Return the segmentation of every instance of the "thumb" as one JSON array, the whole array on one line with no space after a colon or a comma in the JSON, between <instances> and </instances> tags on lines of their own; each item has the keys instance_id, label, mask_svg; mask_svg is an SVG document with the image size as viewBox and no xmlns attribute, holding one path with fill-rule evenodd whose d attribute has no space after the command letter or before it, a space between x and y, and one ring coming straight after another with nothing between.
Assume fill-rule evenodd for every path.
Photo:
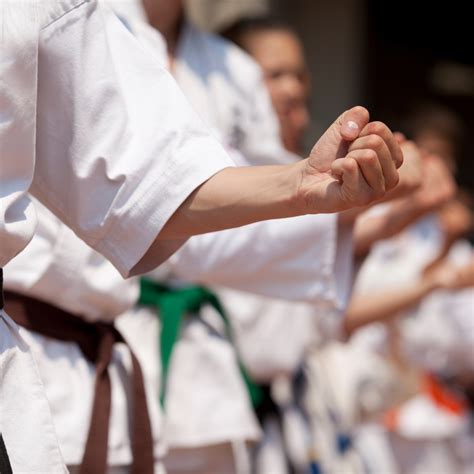
<instances>
[{"instance_id":1,"label":"thumb","mask_svg":"<svg viewBox=\"0 0 474 474\"><path fill-rule=\"evenodd\" d=\"M336 120L336 124L340 126L340 134L343 139L347 141L354 141L359 135L361 131L369 122L369 112L365 108L360 106L356 106L346 111Z\"/></svg>"},{"instance_id":2,"label":"thumb","mask_svg":"<svg viewBox=\"0 0 474 474\"><path fill-rule=\"evenodd\" d=\"M344 112L332 124L315 144L310 154L310 162L311 166L319 170L328 171L331 167L332 162L337 159L345 157L348 152L348 145L358 137L363 129L369 123L369 113L365 108L358 106Z\"/></svg>"}]
</instances>

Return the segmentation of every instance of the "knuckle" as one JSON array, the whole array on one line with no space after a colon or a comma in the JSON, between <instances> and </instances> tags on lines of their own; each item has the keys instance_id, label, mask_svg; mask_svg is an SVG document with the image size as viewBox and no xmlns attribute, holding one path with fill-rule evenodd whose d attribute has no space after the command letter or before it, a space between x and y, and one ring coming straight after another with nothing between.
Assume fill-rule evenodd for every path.
<instances>
[{"instance_id":1,"label":"knuckle","mask_svg":"<svg viewBox=\"0 0 474 474\"><path fill-rule=\"evenodd\" d=\"M345 170L352 173L356 171L358 167L356 160L349 156L348 156L345 161L344 166Z\"/></svg>"},{"instance_id":2,"label":"knuckle","mask_svg":"<svg viewBox=\"0 0 474 474\"><path fill-rule=\"evenodd\" d=\"M362 165L365 166L375 166L378 161L378 154L372 149L364 149L366 150L361 150L357 155L356 161Z\"/></svg>"},{"instance_id":3,"label":"knuckle","mask_svg":"<svg viewBox=\"0 0 474 474\"><path fill-rule=\"evenodd\" d=\"M372 134L368 136L368 146L372 149L376 149L378 150L382 148L384 143L383 139L378 135L374 134Z\"/></svg>"},{"instance_id":4,"label":"knuckle","mask_svg":"<svg viewBox=\"0 0 474 474\"><path fill-rule=\"evenodd\" d=\"M373 121L375 122L371 122L369 129L371 133L379 135L387 132L388 128L387 127L383 122L379 121Z\"/></svg>"},{"instance_id":5,"label":"knuckle","mask_svg":"<svg viewBox=\"0 0 474 474\"><path fill-rule=\"evenodd\" d=\"M364 160L369 163L372 164L376 164L374 163L378 162L378 155L373 149L369 149L364 152Z\"/></svg>"}]
</instances>

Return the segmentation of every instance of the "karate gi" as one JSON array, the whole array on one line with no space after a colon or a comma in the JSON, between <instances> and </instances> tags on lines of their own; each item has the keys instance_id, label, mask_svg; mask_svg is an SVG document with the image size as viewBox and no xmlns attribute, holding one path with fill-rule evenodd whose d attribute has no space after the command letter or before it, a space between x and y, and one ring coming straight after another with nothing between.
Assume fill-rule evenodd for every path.
<instances>
[{"instance_id":1,"label":"karate gi","mask_svg":"<svg viewBox=\"0 0 474 474\"><path fill-rule=\"evenodd\" d=\"M271 164L291 161L298 158L284 150L279 137L278 124L262 79L260 70L251 59L234 46L210 34L202 32L191 25L185 24L178 44L173 73L188 98L205 121L216 129L219 137L242 154L243 160L251 164ZM223 346L219 355L215 335L223 332L216 318L212 324L208 315L204 315L205 326L201 321L193 321L194 329L185 329L177 346L171 369L168 394L167 419L171 445L180 449L170 451L170 462L165 465L171 470L185 470L187 461L183 447L188 447L190 456L200 457L198 446L203 446L201 459L207 457L212 463L212 456L205 453L209 445L226 442L234 445L258 440L258 431L244 388L235 355L232 363L223 364L227 360ZM311 235L301 228L299 242L285 244L284 235L290 232L290 221L273 231L271 255L276 260L295 249L304 249L313 244L319 252L307 261L294 254L291 266L296 274L293 278L279 279L271 270L271 266L259 266L269 238L262 235L256 236L255 243L261 250L252 258L245 258L247 273L243 279L240 269L244 257L237 259L226 258L219 271L227 273L219 280L201 279L208 283L218 283L256 293L264 281L267 288L263 294L284 299L303 300L330 305L336 300L335 265L337 233L336 216L318 216L321 223L320 231ZM236 316L254 300L250 295L239 295L230 302L225 296L223 302L231 323L238 349L242 349L240 342L249 341L247 348L255 342L255 332L247 330L240 338ZM271 316L276 316L274 323L291 324L291 316L284 323L272 311L256 310L252 306L247 313L258 327L269 327ZM224 255L237 244L230 239L212 251ZM235 454L229 457L227 471L239 471L241 463ZM195 375L193 382L200 387L190 404L190 380L184 374ZM262 359L268 353L268 347L260 341L253 349ZM232 374L236 385L239 380L240 390L234 389L232 384L222 382ZM244 351L239 351L246 368L251 373L257 364L246 364ZM318 287L318 291L309 296L303 289L309 286ZM285 302L273 302L284 313ZM306 269L308 261L314 262L312 270ZM192 245L192 240L182 253L188 252ZM315 269L319 270L319 275L308 275ZM198 345L198 329L200 325L201 337ZM258 323L260 317L265 321Z\"/></svg>"},{"instance_id":2,"label":"karate gi","mask_svg":"<svg viewBox=\"0 0 474 474\"><path fill-rule=\"evenodd\" d=\"M120 315L130 310L137 301L139 290L138 278L123 279L110 262L85 244L66 226L41 204L35 201L38 223L36 233L28 247L4 267L6 290L33 297L91 321L112 322ZM93 401L95 374L94 366L85 357L76 343L57 340L20 327L20 333L33 352L45 388L64 461L72 469L81 464L89 428ZM113 360L109 367L112 390L111 418L109 427L108 466L129 466L132 460L130 432L130 416L131 410L129 393L131 389L129 375L132 371L129 349L119 343L114 346ZM159 389L159 382L153 361L160 356L157 345L158 331L156 318L151 322L138 315L125 326L118 325L140 363L147 382L145 386L154 441L154 448L157 466L165 451L163 440L160 410L156 395Z\"/></svg>"},{"instance_id":3,"label":"karate gi","mask_svg":"<svg viewBox=\"0 0 474 474\"><path fill-rule=\"evenodd\" d=\"M103 2L72 0L56 1L19 1L0 3L2 35L0 98L2 117L0 129L0 188L0 266L4 266L28 244L34 234L36 223L34 207L27 195L28 189L87 243L108 258L123 275L127 275L147 250L167 220L192 191L215 173L233 164L224 151L194 114L169 75L151 55L140 46ZM1 410L0 427L13 472L64 472L63 463L37 367L21 333L6 314L2 311L0 325ZM183 243L178 241L163 249L162 260Z\"/></svg>"},{"instance_id":4,"label":"karate gi","mask_svg":"<svg viewBox=\"0 0 474 474\"><path fill-rule=\"evenodd\" d=\"M24 293L30 292L37 298L48 301L71 312L87 314L92 319L96 318L108 320L113 318L129 304L135 290L117 279L117 275L113 276L111 267L85 247L78 249L78 240L74 241L73 234L51 217L48 225L42 209L42 221L46 228L45 232L39 232L30 249L34 258L28 259L26 253L23 259L19 259L8 269L9 289ZM77 371L69 374L70 383L68 387L63 386L58 389L60 378L46 380L48 392L54 406L53 408L65 453L67 464L79 463L86 427L85 418L77 417L69 413L69 409L77 413L87 413L90 409L90 398L86 396L73 398L67 403L60 403L69 389L78 384L73 381L83 377L90 389L93 375L89 364L82 358L73 344L68 345L57 341L49 341L39 336L31 335L29 341L33 345L37 356L42 358L39 368L52 373L56 362L51 359L50 354L60 354L66 359L75 361ZM86 9L87 13L92 12L89 18L92 33L104 32L100 20L106 19L107 33L110 28L113 39L117 35L124 45L130 47L139 57L129 61L132 65L142 57L146 56L150 50L145 51L139 47L129 33L113 17L107 8L101 4L95 5L78 4L78 9L59 11L66 14L58 20L66 22L66 28L61 24L56 25L59 32L51 31L52 39L48 39L48 47L52 48L57 35L59 41L77 21L81 21L81 9ZM114 388L113 403L116 408L112 410L111 445L110 465L123 465L128 463L130 458L127 428L124 420L125 402L123 395L125 384L113 383ZM196 277L224 283L232 284L236 274L228 265L224 272L220 267L218 256L215 252L210 254L210 261L202 259L202 255L192 250L188 250L174 259L174 266L177 274L194 276L189 270L191 262L200 263L195 273ZM302 280L307 278L311 282L302 287L298 285L297 272L285 263L276 261L275 277L278 284L283 284L290 280L295 281L295 288L300 288L294 292L294 298L300 298L302 293L309 301L321 292L321 288L325 283L311 277L322 273L313 269L306 274L299 273L298 277ZM237 231L243 238L235 238L240 245L226 253L226 257L235 262L237 257L243 255L245 246L259 236L262 240L276 235L277 224L273 223L268 226L251 226L249 231ZM294 220L292 231L288 233L288 238L301 246L302 259L312 258L317 249L313 246L314 230L318 225L306 227L307 233L303 238L298 235L298 222L314 221L308 218ZM61 83L55 83L56 89L49 84L50 80L49 74L54 70L55 63L53 62L40 75L45 86L39 89L44 110L52 100L48 94L61 90ZM202 145L203 156L206 156L206 162L202 164L209 174L218 169L217 160L213 161L212 156L216 150L222 155L222 153L209 138L204 137ZM45 120L48 126L44 133L46 137L60 133L67 123L61 121L60 127L54 116L54 111L50 111ZM218 248L212 244L230 240L225 232L210 241L208 236L195 239L190 247L200 249L203 245ZM267 254L262 256L258 248L253 252L246 252L253 264L262 267L275 259ZM244 289L254 286L251 280L244 278L251 274L256 277L250 265L236 281L234 286ZM122 244L132 247L131 251L141 254L134 247L140 245L140 240L132 241L131 234L122 231L119 236L126 241ZM73 267L82 268L86 278L73 284L70 271ZM88 125L92 122L78 112L79 123L84 125L82 131L93 135L94 129ZM279 290L277 285L263 282L257 291L270 294ZM122 298L115 302L105 296L112 288L121 294ZM172 117L185 122L192 116L183 102L183 117ZM118 252L120 240L115 240L110 236L112 252ZM95 288L98 283L98 275L105 277L108 282L105 287ZM64 288L63 292L54 291L53 279L61 282ZM99 180L87 184L97 193L101 183ZM124 367L120 367L118 371L127 368L127 354L120 355ZM146 227L155 223L152 217L150 222L140 223L145 235ZM91 75L95 68L85 60L84 70L90 70ZM140 359L139 348L149 346L141 341L135 348ZM83 232L76 228L75 221L70 219L69 224L82 236ZM132 99L143 101L143 97L135 90L131 94L138 95ZM137 192L149 184L145 179L137 188ZM179 94L173 99L175 104L181 104L182 100ZM187 174L183 179L183 187L192 179ZM78 205L76 210L84 218L85 211ZM76 188L71 189L72 196L85 188ZM149 379L157 380L155 371L151 370ZM159 73L165 76L162 82L167 83L166 75L156 66ZM132 104L127 104L135 114L139 113ZM51 176L46 175L42 180L48 184ZM64 206L69 200L56 198ZM86 210L91 210L95 203L93 199ZM50 191L47 199L55 199L55 195ZM117 379L113 367L111 373L113 381ZM87 162L84 162L85 171L83 173L87 179ZM159 424L159 416L155 415L155 425ZM137 204L134 210L138 214L141 209ZM231 163L224 160L220 166L225 166ZM98 22L97 30L93 28L94 21ZM284 246L284 239L280 239L283 253ZM108 220L115 222L118 219L114 216ZM79 93L81 89L80 84L75 84ZM178 166L171 160L170 167ZM138 226L138 215L133 214ZM119 262L115 258L114 263L120 268ZM128 165L128 161L123 163L124 170ZM81 150L80 143L73 143ZM51 190L55 189L54 186L45 186ZM79 199L71 199L71 205ZM97 226L103 220L97 218ZM80 164L76 157L75 167ZM153 212L147 207L143 211ZM62 98L59 93L54 99ZM62 176L59 169L56 176ZM84 205L90 203L87 197ZM121 71L118 63L117 74ZM199 128L191 119L190 123ZM62 168L58 165L50 169ZM162 210L162 214L166 216L166 210ZM99 60L95 57L87 60ZM40 191L37 196L43 198ZM93 75L88 80L93 82ZM178 115L178 108L173 111ZM37 133L38 139L43 135ZM206 154L204 145L208 146ZM133 168L137 163L129 165ZM120 255L121 259L128 255ZM158 453L160 451L158 437ZM166 150L159 149L164 154ZM161 181L157 178L158 186ZM102 209L93 209L98 212ZM211 155L208 159L207 152ZM153 331L148 331L151 336ZM76 39L72 34L72 40ZM27 331L21 331L27 335ZM141 250L142 254L146 248ZM67 110L63 113L67 115ZM65 211L65 215L70 213Z\"/></svg>"},{"instance_id":5,"label":"karate gi","mask_svg":"<svg viewBox=\"0 0 474 474\"><path fill-rule=\"evenodd\" d=\"M314 299L313 304L285 301L284 296L292 293L288 288L280 293L280 299L262 298L245 293L219 289L218 293L227 310L234 332L238 351L243 364L254 381L270 387L270 396L275 404L275 413L266 413L263 418L263 438L255 454L255 472L287 472L288 461L297 470L307 470L311 460L312 445L308 421L304 412L301 388L296 388L294 382L299 372L305 373L305 362L312 349L340 336L342 316L348 300L352 284L352 226L337 225L331 230L332 236L318 236L322 251L318 259L311 260L323 271L329 269L326 289L320 293L319 300ZM301 266L309 266L307 262L301 261Z\"/></svg>"},{"instance_id":6,"label":"karate gi","mask_svg":"<svg viewBox=\"0 0 474 474\"><path fill-rule=\"evenodd\" d=\"M206 308L199 319L189 319L183 328L172 358L166 398L166 434L171 448L166 466L172 471L213 470L214 446L221 446L228 454L226 471L236 470L235 449L239 450L244 442L255 441L260 433L252 412L239 369L235 352L226 339L221 318L210 308ZM334 247L337 225L335 216L320 216L251 226L237 234L227 231L191 239L170 261L174 270L166 278L181 278L202 283L222 285L268 296L315 302L334 300ZM289 162L298 158L284 150L280 140L277 121L258 65L234 45L185 23L182 30L173 67L173 73L185 94L206 123L212 127L217 137L231 149L239 152L241 164L264 164ZM180 259L196 262L190 270L180 271ZM306 261L319 262L307 269ZM234 442L234 450L224 445ZM248 247L243 246L243 240L250 242ZM195 259L205 253L206 259ZM291 254L293 263L286 262ZM297 249L297 255L290 249Z\"/></svg>"},{"instance_id":7,"label":"karate gi","mask_svg":"<svg viewBox=\"0 0 474 474\"><path fill-rule=\"evenodd\" d=\"M466 438L468 421L465 416L452 414L445 411L423 392L414 391L412 387L406 386L411 397L396 412L396 424L389 433L379 427L363 426L357 436L357 443L371 469L412 474L430 474L434 472L463 472L469 462L472 469L472 460L460 455L456 446L459 441ZM471 370L473 333L468 314L472 316L473 292L472 288L454 292L438 290L428 295L415 307L404 313L406 317L397 321L402 353L411 366L436 373L450 375L462 369ZM361 269L356 288L362 294L370 290L396 289L418 279L423 268L438 254L444 239L436 217L432 215L424 218L396 237L376 245ZM353 343L362 347L367 347L383 354L387 345L387 332L382 324L373 324L355 334ZM470 244L459 242L452 249L448 257L455 265L467 264L473 254ZM399 377L394 379L402 388L405 382ZM397 402L388 396L386 402ZM377 456L371 456L375 449ZM374 373L375 378L381 374Z\"/></svg>"}]
</instances>

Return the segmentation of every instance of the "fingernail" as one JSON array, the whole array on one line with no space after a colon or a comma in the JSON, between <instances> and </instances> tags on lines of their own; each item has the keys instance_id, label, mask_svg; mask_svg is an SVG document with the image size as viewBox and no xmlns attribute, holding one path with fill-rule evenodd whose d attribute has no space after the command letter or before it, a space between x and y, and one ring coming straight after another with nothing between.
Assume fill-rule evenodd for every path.
<instances>
[{"instance_id":1,"label":"fingernail","mask_svg":"<svg viewBox=\"0 0 474 474\"><path fill-rule=\"evenodd\" d=\"M353 130L357 130L359 127L357 123L353 121L348 121L347 124L348 128L352 129Z\"/></svg>"}]
</instances>

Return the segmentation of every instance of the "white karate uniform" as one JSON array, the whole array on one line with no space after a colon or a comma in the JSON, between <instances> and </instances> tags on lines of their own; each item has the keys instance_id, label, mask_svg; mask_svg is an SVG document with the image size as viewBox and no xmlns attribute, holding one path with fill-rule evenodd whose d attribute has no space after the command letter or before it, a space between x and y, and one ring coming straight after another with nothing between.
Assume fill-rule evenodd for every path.
<instances>
[{"instance_id":1,"label":"white karate uniform","mask_svg":"<svg viewBox=\"0 0 474 474\"><path fill-rule=\"evenodd\" d=\"M241 292L219 289L218 294L229 316L241 360L252 379L257 383L270 385L273 399L279 408L282 426L268 418L264 421L262 441L259 445L255 460L257 472L287 472L286 452L294 467L304 470L309 466L311 446L307 422L296 399L292 384L295 374L302 369L311 347L340 337L342 316L348 300L352 284L352 226L338 226L322 229L325 233L315 234L321 253L312 261L328 277L325 290L321 291L319 300L314 300L312 304L285 300L284 295L292 293L288 288L281 291L280 299L264 298ZM336 216L326 216L336 220Z\"/></svg>"},{"instance_id":2,"label":"white karate uniform","mask_svg":"<svg viewBox=\"0 0 474 474\"><path fill-rule=\"evenodd\" d=\"M186 21L181 31L173 68L173 74L186 96L205 122L214 129L224 144L239 151L250 165L288 163L299 158L286 150L281 141L278 120L273 108L263 77L261 69L251 57L233 44L217 36L200 30Z\"/></svg>"},{"instance_id":3,"label":"white karate uniform","mask_svg":"<svg viewBox=\"0 0 474 474\"><path fill-rule=\"evenodd\" d=\"M139 292L138 278L124 280L110 262L85 244L66 226L41 204L35 201L38 218L36 234L26 249L5 266L5 289L30 296L92 321L110 322L133 307L137 300ZM31 349L37 363L51 409L54 424L65 463L69 466L81 465L89 427L94 393L95 367L83 355L77 344L55 340L20 327L20 333ZM159 391L159 380L154 361L159 357L158 334L158 322L156 318L150 320L138 314L125 325L118 324L119 328L139 360L147 382L145 386L155 446L155 457L162 460L165 450L162 437L161 414L157 398ZM128 349L121 344L116 344L109 369L112 389L112 400L109 433L108 462L110 466L129 466L132 460L129 418L130 408L127 395L130 391L131 360Z\"/></svg>"},{"instance_id":4,"label":"white karate uniform","mask_svg":"<svg viewBox=\"0 0 474 474\"><path fill-rule=\"evenodd\" d=\"M383 430L370 426L362 428L357 443L373 469L394 472L398 470L411 474L438 472L461 472L463 468L462 461L456 452L455 441L466 434L466 419L441 411L425 394L419 394L407 385L406 388L413 398L406 402L398 412L396 432L388 434ZM435 291L422 300L417 306L406 312L407 318L397 320L403 355L415 367L451 375L461 369L472 370L472 357L473 329L472 325L473 289L468 289L456 292ZM415 224L395 238L377 244L362 267L356 287L360 294L405 286L418 279L425 265L438 255L442 242L442 234L435 216L428 216ZM353 344L383 353L387 344L387 335L383 324L373 324L355 334ZM452 249L448 257L454 263L460 265L467 263L472 255L472 248L468 243L458 242ZM403 389L404 381L397 377L385 385L396 383ZM371 455L375 446L380 446L377 458ZM381 373L374 372L372 376L380 379ZM387 395L386 402L397 401Z\"/></svg>"},{"instance_id":5,"label":"white karate uniform","mask_svg":"<svg viewBox=\"0 0 474 474\"><path fill-rule=\"evenodd\" d=\"M319 232L308 233L308 219L272 229L248 229L256 234L253 243L260 249L254 256L247 255L243 269L243 258L225 258L223 266L215 268L219 274L201 275L200 280L209 284L216 283L278 299L264 299L219 288L218 292L228 313L241 357L248 371L261 382L269 382L276 373L288 375L298 368L309 342L313 340L316 325L325 326L324 333L337 333L340 320L340 312L346 305L351 282L351 231L337 242L337 216L318 216L313 226L319 221ZM251 60L233 45L186 24L178 49L174 73L187 96L208 123L215 125L226 142L236 147L251 164L282 162L298 159L282 148L275 117L261 78L261 72ZM184 330L171 367L167 413L170 444L182 448L171 454L173 463L166 463L168 467L179 470L180 464L175 461L178 453L183 461L181 468L186 469L183 446L188 446L190 455L196 456L196 446L228 440L256 440L255 423L251 422L250 412L244 417L242 406L249 410L248 400L242 390L231 390L232 384L222 384L224 368L228 378L232 373L236 383L240 377L236 361L225 368L224 347L220 356L216 350L211 362L212 347L216 347L217 320L211 328L197 329L202 323L195 321L194 336ZM202 406L198 420L189 405L189 378L183 376L188 366L190 374L207 373L207 386L200 384L193 409ZM293 261L285 268L292 271L285 275L271 270L270 263L262 265L262 258L267 258L266 249L268 241L272 242L271 255L274 260L293 252ZM205 264L231 251L238 243L229 236L217 242L216 236L208 236L215 241ZM176 254L174 259L192 251L197 255L205 250L193 239ZM227 427L225 433L205 421L220 415L220 424ZM275 341L280 337L286 340L275 355ZM288 427L295 420L293 411L288 417ZM200 370L190 370L199 361ZM219 405L228 409L217 412ZM293 301L305 301L313 304L295 303ZM291 234L300 236L295 241ZM198 333L202 339L198 346Z\"/></svg>"},{"instance_id":6,"label":"white karate uniform","mask_svg":"<svg viewBox=\"0 0 474 474\"><path fill-rule=\"evenodd\" d=\"M404 320L402 324L402 333L404 350L410 360L418 366L428 370L446 375L456 375L463 372L474 371L474 288L470 287L459 291L436 291L426 297L420 304L414 317ZM465 265L474 257L474 250L469 242L460 240L454 244L448 256L452 264L459 266Z\"/></svg>"},{"instance_id":7,"label":"white karate uniform","mask_svg":"<svg viewBox=\"0 0 474 474\"><path fill-rule=\"evenodd\" d=\"M234 231L231 236L235 244L224 253L216 243L229 241L228 232L194 238L185 251L177 255L172 264L175 273L199 280L230 284L245 289L251 285L255 291L274 294L279 291L276 283L287 285L289 281L294 281L293 296L311 300L324 291L326 285L330 287L331 268L326 266L324 271L314 268L307 274L289 264L283 257L291 255L287 249L297 245L303 261L314 259L326 249L314 245L315 231L327 220L329 232L335 219L330 215L321 219L307 216L290 220L283 224L276 221L261 223ZM49 302L66 310L93 318L110 320L128 308L135 300L137 294L136 283L124 281L105 260L79 241L72 232L44 209L40 208L40 228L30 247L6 268L8 288ZM27 336L39 361L40 371L44 374L47 392L52 405L54 418L67 465L80 463L88 425L88 414L90 410L93 379L92 367L80 354L76 346L35 335ZM128 353L117 349L115 363L111 369L113 391L109 465L122 465L130 463L130 451L124 392L128 384L123 380L123 370L129 371ZM157 352L157 322L155 316L147 318L140 310L138 318L151 328L140 335L136 314L127 324L120 320L119 325L140 359L147 379L149 400L158 393L159 376L158 357L140 357L141 352ZM262 255L261 248L249 245L257 240L266 241L270 238L274 241L279 232L290 225L292 229L280 238L279 259L269 252ZM158 456L164 452L160 443L159 412L153 406L152 419ZM255 268L261 272L266 267L267 278L274 274L275 281L261 281L258 286L247 278ZM240 262L244 256L254 265L242 268L239 276L235 266L221 265L225 261ZM86 386L87 396L74 396L70 389L79 385ZM258 433L251 414L246 416L249 422L251 437ZM139 27L140 39L153 36L147 28ZM241 388L240 375L237 371L233 382ZM134 345L130 339L131 331L136 335L138 343ZM153 40L159 48L160 39L156 34ZM303 286L298 283L306 278L310 280ZM143 341L144 333L149 338L149 344ZM75 273L74 269L81 269L81 274ZM134 34L139 25L134 23Z\"/></svg>"},{"instance_id":8,"label":"white karate uniform","mask_svg":"<svg viewBox=\"0 0 474 474\"><path fill-rule=\"evenodd\" d=\"M267 296L331 304L335 297L334 268L336 217L332 216L307 217L255 224L241 230L221 232L193 238L170 260L173 273L165 278L180 278L201 283L222 285ZM196 465L205 466L206 446L216 445L234 440L246 441L258 439L259 431L242 380L234 351L226 339L222 322L212 309L206 308L202 315L205 322L194 319L186 321L171 362L167 393L167 438L171 447L178 448L175 452L171 451L168 465L172 470L194 469ZM277 121L258 66L245 54L233 45L212 35L200 31L186 23L182 30L173 72L184 92L201 116L224 143L240 152L242 164L263 164L295 161L296 157L285 150L280 141ZM310 268L305 264L309 261L314 262Z\"/></svg>"},{"instance_id":9,"label":"white karate uniform","mask_svg":"<svg viewBox=\"0 0 474 474\"><path fill-rule=\"evenodd\" d=\"M106 256L124 275L128 274L146 251L170 216L193 190L215 173L233 164L223 149L210 135L191 109L166 71L134 38L103 2L74 0L16 0L0 3L0 20L2 31L0 98L2 117L0 128L0 188L0 265L4 266L27 245L35 230L34 207L26 194L28 190L52 210L91 246ZM1 311L0 332L0 361L2 398L0 426L14 472L62 472L64 468L36 365L21 334L5 313ZM161 261L183 243L178 241L162 247Z\"/></svg>"},{"instance_id":10,"label":"white karate uniform","mask_svg":"<svg viewBox=\"0 0 474 474\"><path fill-rule=\"evenodd\" d=\"M156 316L145 309L130 310L138 296L137 279L124 280L111 264L85 244L42 205L35 203L38 211L38 226L36 234L29 246L5 267L6 288L50 303L72 313L85 316L92 320L113 321L118 315L125 313L118 321L118 326L140 360L147 383L147 393L154 435L156 456L159 460L163 455L162 431L157 395L159 391L159 324ZM81 461L89 424L94 378L94 367L83 357L75 344L58 341L19 329L33 350L44 382L64 458L68 465L76 465ZM206 387L210 392L212 408L216 406L212 397L220 396L224 386L229 400L234 400L233 410L213 411L216 421L214 431L211 418L205 418L208 409L185 411L179 397L174 396L168 405L171 411L175 405L179 422L186 422L185 426L168 426L168 437L171 442L175 432L181 433L179 438L197 443L199 430L205 423L208 432L220 431L216 441L235 436L232 427L244 432L249 439L255 439L259 433L249 406L239 372L235 369L235 355L225 339L214 339L211 345L205 335L203 344L196 349L204 356L192 355L193 365L189 367L192 377L185 373L180 384L190 384L182 393L187 394L197 386ZM323 262L322 285L318 291L326 291L329 296L333 290L331 259L334 251L330 245L314 246L313 240L328 233L335 234L335 228L325 224L335 221L335 216L329 215L315 220L308 216L295 219L293 232L288 237L288 244L280 247L280 252L264 260L267 269L273 267L276 275L286 275L289 282L296 268L287 269L283 260L291 242L297 235L301 244L302 262L310 258ZM111 466L128 465L131 459L126 399L125 394L128 388L128 378L124 375L130 372L129 352L118 344L110 370L112 382L112 410L109 445L109 462ZM256 251L251 244L254 233L235 228L234 236L239 245L221 256L222 261L228 258L240 261L253 257ZM198 258L186 259L190 252L185 252L172 261L161 266L159 271L163 272L168 268L165 279L178 270L192 276ZM199 381L199 374L209 377L209 366L206 357L215 353L222 374L229 381L216 388L215 384ZM268 271L267 280L254 290L270 291L272 271ZM216 257L214 266L207 269L212 282L220 283L214 276L220 265ZM278 220L253 226L277 228ZM198 394L203 406L208 402L205 391ZM248 270L243 265L241 279L245 280ZM198 325L196 338L206 330ZM230 423L222 423L222 415L226 416ZM214 365L211 378L219 372ZM315 291L308 282L309 295ZM217 317L217 328L222 322Z\"/></svg>"},{"instance_id":11,"label":"white karate uniform","mask_svg":"<svg viewBox=\"0 0 474 474\"><path fill-rule=\"evenodd\" d=\"M170 368L167 402L167 426L170 445L182 446L193 446L211 444L231 439L256 439L258 433L249 405L235 357L235 352L225 337L225 329L221 319L210 307L203 311L204 322L197 320L187 321L175 349ZM243 246L241 254L236 254L235 247L240 245L238 235L222 253L223 265L208 273L207 282L252 289L253 293L266 293L288 299L304 298L308 301L331 305L337 297L334 262L336 253L336 215L314 217L308 216L286 221L273 221L268 223L267 230L284 231L284 225L294 224L294 228L267 251L260 251L256 242L275 242L276 234L272 240L264 239L253 240L254 246L249 243L247 256ZM224 303L237 336L243 332L237 316L240 306L231 305L231 291L220 289L219 294L224 297ZM256 301L254 306L248 307L252 322L261 315L261 311L253 312L260 305ZM292 304L280 301L281 316ZM308 258L315 263L309 276L306 269ZM297 236L302 247L295 247L290 236ZM301 306L301 315L309 316L309 306ZM286 320L276 319L286 327L292 320L290 314ZM233 376L233 382L222 383L218 377L229 378ZM187 248L175 255L177 259L188 253ZM226 268L227 257L235 265L230 269ZM266 258L264 265L252 258L255 252L255 258ZM193 393L193 405L189 404L189 393ZM244 343L245 337L237 337L238 344ZM300 318L303 324L312 319ZM243 408L235 409L241 405L248 411L245 416ZM214 417L219 421L214 424L210 421ZM308 275L308 280L304 282L304 275ZM253 298L246 294L249 302ZM222 412L217 411L222 405ZM252 273L255 268L257 275ZM254 235L251 228L250 235Z\"/></svg>"},{"instance_id":12,"label":"white karate uniform","mask_svg":"<svg viewBox=\"0 0 474 474\"><path fill-rule=\"evenodd\" d=\"M294 282L288 282L288 289L280 288L279 299L255 296L248 293L219 289L218 293L228 313L242 361L253 378L260 383L268 383L277 376L282 375L290 376L301 367L309 347L328 340L340 339L342 318L350 295L352 284L352 226L341 226L337 224L337 215L318 216L320 221L333 222L333 226L321 226L319 234L313 233L319 253L314 255L309 266L305 261L297 261L303 267L317 267L325 279L325 285L321 287L318 298L311 298L311 304L298 301L288 301L292 294Z\"/></svg>"}]
</instances>

